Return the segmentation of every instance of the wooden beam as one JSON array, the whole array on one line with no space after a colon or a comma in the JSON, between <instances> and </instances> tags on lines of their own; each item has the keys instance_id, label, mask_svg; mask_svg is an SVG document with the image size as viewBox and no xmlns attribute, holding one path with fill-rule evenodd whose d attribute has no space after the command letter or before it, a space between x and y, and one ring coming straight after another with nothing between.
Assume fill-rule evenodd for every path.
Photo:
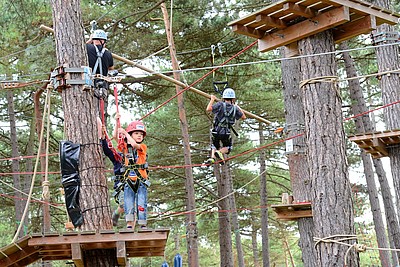
<instances>
[{"instance_id":1,"label":"wooden beam","mask_svg":"<svg viewBox=\"0 0 400 267\"><path fill-rule=\"evenodd\" d=\"M32 247L24 247L23 249L9 255L5 258L1 260L0 261L0 266L8 266L19 261L21 261L25 258L29 258L36 253L37 253L40 251L40 247L39 249ZM37 260L39 259L38 257Z\"/></svg>"},{"instance_id":2,"label":"wooden beam","mask_svg":"<svg viewBox=\"0 0 400 267\"><path fill-rule=\"evenodd\" d=\"M251 27L247 27L239 24L234 24L236 25L232 25L232 31L236 33L244 35L255 38L261 38L264 34L264 33Z\"/></svg>"},{"instance_id":3,"label":"wooden beam","mask_svg":"<svg viewBox=\"0 0 400 267\"><path fill-rule=\"evenodd\" d=\"M292 25L285 29L277 31L258 40L259 51L264 52L269 51L278 47L283 46L302 39L315 34L342 24L350 20L349 8L343 6L326 12L314 17L312 21L308 20Z\"/></svg>"},{"instance_id":4,"label":"wooden beam","mask_svg":"<svg viewBox=\"0 0 400 267\"><path fill-rule=\"evenodd\" d=\"M84 263L82 250L80 244L78 243L71 243L72 259L75 265L75 266L80 267L84 267Z\"/></svg>"},{"instance_id":5,"label":"wooden beam","mask_svg":"<svg viewBox=\"0 0 400 267\"><path fill-rule=\"evenodd\" d=\"M131 65L140 69L152 75L154 75L160 77L160 78L168 81L178 85L184 88L188 87L185 83L163 74L155 72L154 70L148 68L137 63L120 56L113 53L112 54L113 58L121 61L127 64ZM243 109L242 108L242 112L249 118L257 119L256 120L267 124L271 124L272 122L268 120ZM195 93L203 96L209 99L212 97L208 94L191 86L190 85L188 89ZM42 24L39 28L54 33L53 29ZM218 98L215 100L220 101Z\"/></svg>"},{"instance_id":6,"label":"wooden beam","mask_svg":"<svg viewBox=\"0 0 400 267\"><path fill-rule=\"evenodd\" d=\"M165 229L166 230L157 229L152 232L140 233L131 232L129 233L116 233L112 235L108 234L100 234L100 233L93 235L84 235L80 234L72 236L54 236L32 237L28 242L29 247L30 246L57 245L77 243L83 244L94 243L101 243L121 241L146 241L150 240L161 241L166 240L168 236L169 230Z\"/></svg>"},{"instance_id":7,"label":"wooden beam","mask_svg":"<svg viewBox=\"0 0 400 267\"><path fill-rule=\"evenodd\" d=\"M126 251L125 242L123 241L117 241L116 244L116 252L117 262L119 266L126 266L127 259L127 255Z\"/></svg>"},{"instance_id":8,"label":"wooden beam","mask_svg":"<svg viewBox=\"0 0 400 267\"><path fill-rule=\"evenodd\" d=\"M385 156L388 156L389 154L386 146L380 139L376 138L372 139L373 146L377 152L378 151L381 154Z\"/></svg>"},{"instance_id":9,"label":"wooden beam","mask_svg":"<svg viewBox=\"0 0 400 267\"><path fill-rule=\"evenodd\" d=\"M263 14L259 14L258 16L257 14L255 21L260 25L264 24L268 26L274 27L280 29L286 28L287 26L285 22L283 20L271 17ZM260 39L262 37L261 35Z\"/></svg>"},{"instance_id":10,"label":"wooden beam","mask_svg":"<svg viewBox=\"0 0 400 267\"><path fill-rule=\"evenodd\" d=\"M298 46L298 42L297 41L292 43L291 43L285 46L285 48L286 46L285 57L291 57L298 56L299 54Z\"/></svg>"},{"instance_id":11,"label":"wooden beam","mask_svg":"<svg viewBox=\"0 0 400 267\"><path fill-rule=\"evenodd\" d=\"M375 6L367 2L363 2L355 0L323 0L321 1L325 3L337 5L337 4L349 7L350 9L354 9L370 15L375 16L380 19L378 24L387 23L393 25L397 24L400 17L400 14L377 6Z\"/></svg>"},{"instance_id":12,"label":"wooden beam","mask_svg":"<svg viewBox=\"0 0 400 267\"><path fill-rule=\"evenodd\" d=\"M297 210L281 212L277 213L277 219L286 220L295 220L301 218L308 218L314 216L312 215L312 211L311 209L309 210Z\"/></svg>"},{"instance_id":13,"label":"wooden beam","mask_svg":"<svg viewBox=\"0 0 400 267\"><path fill-rule=\"evenodd\" d=\"M39 252L37 252L29 256L17 261L10 265L5 265L5 266L18 267L23 266L27 266L37 261L42 258ZM0 266L4 266L4 265L0 265Z\"/></svg>"},{"instance_id":14,"label":"wooden beam","mask_svg":"<svg viewBox=\"0 0 400 267\"><path fill-rule=\"evenodd\" d=\"M307 18L312 18L316 16L316 12L310 8L306 7L290 2L283 4L283 10L287 12L287 13L291 13Z\"/></svg>"},{"instance_id":15,"label":"wooden beam","mask_svg":"<svg viewBox=\"0 0 400 267\"><path fill-rule=\"evenodd\" d=\"M333 35L335 42L335 43L339 43L359 35L368 33L376 29L376 18L377 17L368 15L360 19L353 22L353 21L340 26L333 31Z\"/></svg>"}]
</instances>

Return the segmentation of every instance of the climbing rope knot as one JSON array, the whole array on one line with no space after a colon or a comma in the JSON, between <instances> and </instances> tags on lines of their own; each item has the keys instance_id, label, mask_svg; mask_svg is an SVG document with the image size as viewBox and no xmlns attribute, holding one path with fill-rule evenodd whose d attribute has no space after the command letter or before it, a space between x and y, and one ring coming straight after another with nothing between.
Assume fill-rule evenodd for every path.
<instances>
[{"instance_id":1,"label":"climbing rope knot","mask_svg":"<svg viewBox=\"0 0 400 267\"><path fill-rule=\"evenodd\" d=\"M338 76L320 76L322 77L317 77L308 79L301 81L299 85L300 87L301 88L308 84L313 84L323 82L337 83L339 79Z\"/></svg>"},{"instance_id":2,"label":"climbing rope knot","mask_svg":"<svg viewBox=\"0 0 400 267\"><path fill-rule=\"evenodd\" d=\"M365 252L367 250L367 246L363 244L354 243L356 244L353 245L356 251L359 252Z\"/></svg>"},{"instance_id":3,"label":"climbing rope knot","mask_svg":"<svg viewBox=\"0 0 400 267\"><path fill-rule=\"evenodd\" d=\"M50 193L49 189L50 183L49 181L43 181L42 184L43 190L42 195L42 199L45 199L46 200L50 199Z\"/></svg>"}]
</instances>

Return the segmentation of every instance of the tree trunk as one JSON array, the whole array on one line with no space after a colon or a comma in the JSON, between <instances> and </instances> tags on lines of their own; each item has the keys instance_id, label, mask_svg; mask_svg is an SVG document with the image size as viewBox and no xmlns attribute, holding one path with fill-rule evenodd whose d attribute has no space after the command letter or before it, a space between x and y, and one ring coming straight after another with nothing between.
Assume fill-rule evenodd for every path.
<instances>
[{"instance_id":1,"label":"tree trunk","mask_svg":"<svg viewBox=\"0 0 400 267\"><path fill-rule=\"evenodd\" d=\"M394 45L375 48L377 57L378 68L379 72L399 69L400 63L399 49L397 45ZM397 86L400 84L400 78L398 74L388 74L380 76L380 84L382 91L383 104L386 105L394 102L400 100L400 93ZM392 175L397 205L397 214L400 214L400 156L400 146L392 146L388 148ZM387 130L400 129L400 123L399 119L400 113L400 105L394 105L384 109L383 112L387 128ZM378 27L376 31L373 32L374 35L380 33L388 33L396 31L395 27L384 24ZM389 1L383 0L378 0L374 2L379 6L389 9L390 5ZM387 40L384 44L395 43L396 41ZM396 243L396 248L400 248L397 244ZM400 260L399 252L397 253Z\"/></svg>"},{"instance_id":2,"label":"tree trunk","mask_svg":"<svg viewBox=\"0 0 400 267\"><path fill-rule=\"evenodd\" d=\"M257 237L257 231L256 227L253 222L255 221L253 219L252 221L251 228L252 230L251 235L252 243L253 261L253 265L254 267L258 267L260 266L259 259L259 255Z\"/></svg>"},{"instance_id":3,"label":"tree trunk","mask_svg":"<svg viewBox=\"0 0 400 267\"><path fill-rule=\"evenodd\" d=\"M368 189L368 193L371 207L378 246L381 248L388 248L389 244L386 229L382 217L382 213L380 207L379 194L376 186L371 157L362 150L361 156L364 167L364 171ZM360 84L358 79L349 80L349 88L351 101L352 103L351 108L353 115L362 114L368 110L365 102ZM374 129L368 115L355 118L356 133L363 133L370 132ZM347 77L356 77L357 75L353 60L348 52L343 52L343 57L346 69ZM385 251L379 250L380 258L382 266L391 266L390 255L389 251ZM348 46L345 42L340 45L340 50L348 50ZM386 212L396 212L393 210L389 210ZM394 208L392 202L390 207ZM400 242L399 238L397 242Z\"/></svg>"},{"instance_id":4,"label":"tree trunk","mask_svg":"<svg viewBox=\"0 0 400 267\"><path fill-rule=\"evenodd\" d=\"M232 224L233 230L235 234L235 241L237 254L238 262L238 267L245 267L243 251L240 231L240 226L238 218L237 210L236 206L235 195L231 194L229 198L230 199L231 215ZM228 168L229 164L228 162L227 170L230 187L230 193L234 192L233 191L233 186L232 175L231 171L229 167Z\"/></svg>"},{"instance_id":5,"label":"tree trunk","mask_svg":"<svg viewBox=\"0 0 400 267\"><path fill-rule=\"evenodd\" d=\"M23 223L23 230L18 233L18 238L20 238L27 234L27 217L23 222L21 221L24 210L26 203L27 202L22 199L26 199L20 192L22 188L21 185L20 170L20 166L19 159L17 159L20 155L18 148L18 141L16 127L16 122L14 106L13 93L12 91L7 91L7 103L8 113L10 120L10 130L11 150L11 155L13 158L11 167L13 175L13 186L15 187L14 196L15 216L16 224L16 228L18 228L19 224Z\"/></svg>"},{"instance_id":6,"label":"tree trunk","mask_svg":"<svg viewBox=\"0 0 400 267\"><path fill-rule=\"evenodd\" d=\"M262 255L263 267L268 267L270 266L269 262L270 258L269 251L269 247L268 224L269 226L268 217L268 196L267 189L266 166L266 161L265 150L260 150L260 159L259 157L260 165L260 202L261 210L260 208L261 216L261 226L262 248ZM262 129L261 123L259 123L259 137L261 147L265 142L265 138Z\"/></svg>"},{"instance_id":7,"label":"tree trunk","mask_svg":"<svg viewBox=\"0 0 400 267\"><path fill-rule=\"evenodd\" d=\"M183 154L186 167L185 168L185 172L186 180L185 178L186 198L186 207L187 211L192 211L196 209L193 173L191 166L191 151L189 139L189 133L184 101L183 94L179 94L177 97L178 105L178 109L181 129L183 144ZM196 214L195 212L188 212L186 216L187 239L188 263L189 265L194 267L199 266L198 257L197 229ZM171 57L173 70L179 70L179 65L177 59L173 36L172 37L168 14L165 3L161 3L161 7L163 14L165 26ZM175 71L173 75L175 80L180 80L180 73ZM176 85L176 94L180 93L182 90L181 86Z\"/></svg>"},{"instance_id":8,"label":"tree trunk","mask_svg":"<svg viewBox=\"0 0 400 267\"><path fill-rule=\"evenodd\" d=\"M227 211L231 210L230 204L229 197L225 197L230 193L230 186L228 180L227 173L227 169L226 165L221 166L217 165L214 165L214 173L217 179L218 194L220 198L224 198L219 202L218 210L219 228L220 262L220 267L229 267L234 266L233 261L232 243L231 230L231 224L230 217Z\"/></svg>"},{"instance_id":9,"label":"tree trunk","mask_svg":"<svg viewBox=\"0 0 400 267\"><path fill-rule=\"evenodd\" d=\"M354 227L353 209L348 171L342 114L341 110L342 102L336 82L317 82L305 84L301 89L303 96L303 101L305 116L305 125L307 152L307 158L309 163L312 188L312 203L314 226L314 237L323 238L338 235L351 236L355 234ZM317 254L317 266L344 266L347 260L346 266L355 267L359 265L358 254L352 249L346 254L349 247L335 243L318 242L316 246ZM301 79L305 81L312 78L327 76L336 76L336 64L334 55L307 56L301 59ZM308 55L324 53L334 51L334 43L331 30L327 30L299 41L300 55ZM354 243L354 240L344 241L350 245Z\"/></svg>"},{"instance_id":10,"label":"tree trunk","mask_svg":"<svg viewBox=\"0 0 400 267\"><path fill-rule=\"evenodd\" d=\"M80 200L80 205L84 221L82 226L82 230L89 230L112 229L111 214L107 183L104 173L104 164L100 147L98 143L97 128L96 118L97 114L93 94L89 91L83 91L83 85L72 85L61 92L64 115L64 129L66 137L70 142L81 144L79 166L79 172L81 181ZM57 59L57 65L67 65L71 68L79 68L82 66L88 66L87 54L85 48L82 19L81 20L80 0L65 1L61 0L52 0L53 20ZM83 252L86 266L114 266L116 257L115 252L111 253L106 250L92 250ZM71 79L81 79L81 74L71 74Z\"/></svg>"},{"instance_id":11,"label":"tree trunk","mask_svg":"<svg viewBox=\"0 0 400 267\"><path fill-rule=\"evenodd\" d=\"M300 76L300 59L282 60L281 63L283 88L285 109L286 127L287 134L285 137L289 138L304 133L304 112L302 102L302 94L299 88ZM291 182L294 200L296 202L310 201L312 199L311 192L311 184L307 159L304 135L287 141L293 144L294 151L287 151L287 155ZM313 240L314 223L312 218L301 218L297 221L300 236L299 243L302 253L302 259L304 266L317 266L316 257L316 253ZM285 56L285 49L281 49L284 58Z\"/></svg>"}]
</instances>

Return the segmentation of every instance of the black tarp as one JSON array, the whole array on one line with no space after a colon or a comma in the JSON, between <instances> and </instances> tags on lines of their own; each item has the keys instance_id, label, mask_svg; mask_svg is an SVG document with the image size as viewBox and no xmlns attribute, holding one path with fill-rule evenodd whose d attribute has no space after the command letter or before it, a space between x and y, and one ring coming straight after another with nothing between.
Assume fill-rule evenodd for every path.
<instances>
[{"instance_id":1,"label":"black tarp","mask_svg":"<svg viewBox=\"0 0 400 267\"><path fill-rule=\"evenodd\" d=\"M65 196L65 202L68 213L71 220L74 226L77 227L83 224L83 219L81 211L79 204L80 180L79 173L79 162L80 146L79 144L75 144L69 141L60 141L59 151L60 155L61 174L62 178L61 182L64 188Z\"/></svg>"}]
</instances>

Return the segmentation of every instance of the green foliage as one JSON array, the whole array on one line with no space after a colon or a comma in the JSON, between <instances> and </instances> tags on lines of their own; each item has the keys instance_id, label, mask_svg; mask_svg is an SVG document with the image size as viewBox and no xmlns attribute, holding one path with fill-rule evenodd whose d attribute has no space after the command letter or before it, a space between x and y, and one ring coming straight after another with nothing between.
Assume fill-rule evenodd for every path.
<instances>
[{"instance_id":1,"label":"green foliage","mask_svg":"<svg viewBox=\"0 0 400 267\"><path fill-rule=\"evenodd\" d=\"M152 184L149 191L149 226L153 228L168 227L172 230L167 243L165 260L172 266L173 258L178 252L187 259L185 218L186 200L184 157L177 99L164 103L176 94L175 85L154 75L139 75L126 64L115 61L116 68L127 76L119 90L119 104L124 113L123 122L147 116L143 119L149 131L145 141L149 149L150 177ZM234 5L225 1L180 1L174 1L171 22L178 60L182 69L195 69L182 72L180 77L190 84L205 75L213 65L210 46L222 42L223 54L217 56L214 65L220 64L254 41L233 33L226 24L237 18L237 12L248 13L265 6L266 2L252 1L240 1ZM86 36L90 34L90 21L97 20L99 27L109 32L108 48L113 52L172 77L169 50L163 50L168 45L161 11L154 1L92 1L84 0L81 4ZM41 24L52 26L52 13L48 1L1 1L0 6L3 11L0 21L2 36L0 40L0 74L7 74L8 79L15 73L25 80L47 79L50 70L56 66L53 36L38 29ZM267 61L278 58L275 52L260 53L254 47L231 61L230 66L217 70L213 79L220 79L226 73L229 84L236 91L238 104L248 111L281 125L285 123L280 68L280 62ZM229 161L235 194L246 264L251 267L253 263L251 232L257 231L259 258L261 251L260 231L261 227L260 204L259 151L247 152L259 146L259 122L250 118L236 125L240 137L234 139L234 149L229 156L238 156ZM212 167L196 167L192 168L195 184L200 266L219 266L219 232L217 200L217 186ZM210 131L213 117L204 110L209 100L188 90L183 94L188 125L192 164L200 165L210 154ZM270 264L281 266L290 260L288 247L296 266L301 266L301 254L297 245L297 230L294 223L284 224L275 220L275 214L269 209ZM279 203L282 193L291 191L283 143L265 148L267 164L268 205ZM19 154L26 155L29 142L29 126L35 123L32 94L40 89L36 85L13 91L18 128ZM3 202L1 211L0 233L3 237L1 247L11 242L16 227L13 202L12 176L2 176L1 190ZM59 192L60 175L50 175L51 189L51 203L52 231L61 232L66 221L63 199ZM52 96L50 153L57 154L58 142L63 139L63 115L61 97L55 91ZM356 59L357 68L364 73L376 72L375 58L370 51L360 51L353 54ZM40 203L32 203L30 210L30 232L40 232L43 218ZM9 158L11 154L9 131L9 126L0 128L0 158ZM381 100L376 79L370 79L364 85L367 92L366 98L376 105ZM133 266L161 266L164 258L142 258L130 260ZM0 117L3 125L10 124L7 109L6 92L0 90ZM209 94L216 94L212 88L213 74L193 86ZM108 128L110 133L114 125L115 103L111 95L108 102ZM262 125L267 145L280 138L273 134L274 126ZM59 171L59 161L57 156L50 156L49 161L49 171ZM2 172L11 172L11 161L0 161ZM40 199L41 185L37 178L34 197ZM27 161L21 161L21 171L29 171ZM360 160L354 153L349 160L354 165ZM37 135L34 139L34 155L39 147ZM345 128L350 134L355 128L349 122ZM355 47L365 40L359 39L350 46ZM65 266L65 262L54 262L52 266ZM106 161L106 168L112 169L110 162ZM45 92L40 99L42 109ZM357 215L364 214L364 205ZM109 185L111 195L113 185L110 180ZM240 65L249 62L259 62L254 64ZM348 96L344 93L345 104ZM345 110L347 116L351 114Z\"/></svg>"}]
</instances>

